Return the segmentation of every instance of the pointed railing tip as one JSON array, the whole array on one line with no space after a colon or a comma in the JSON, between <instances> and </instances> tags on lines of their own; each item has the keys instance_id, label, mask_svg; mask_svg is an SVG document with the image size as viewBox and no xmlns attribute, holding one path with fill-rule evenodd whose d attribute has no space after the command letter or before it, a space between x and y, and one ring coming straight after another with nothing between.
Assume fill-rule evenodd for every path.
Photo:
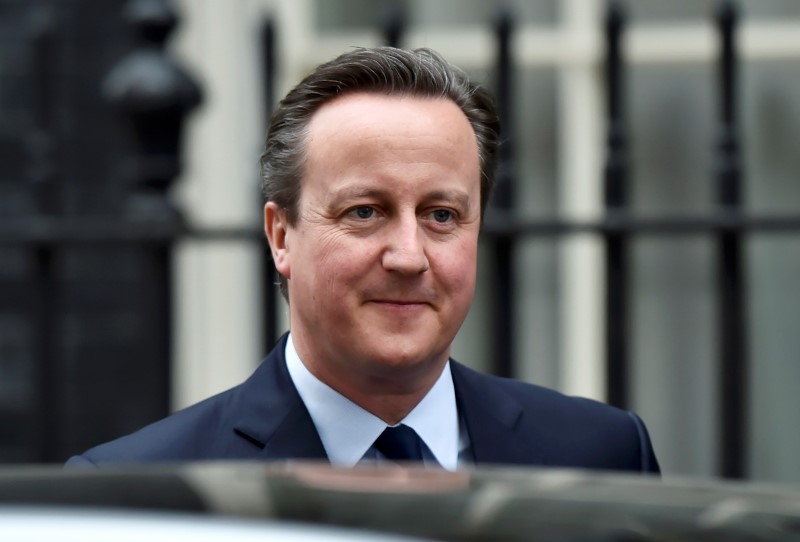
<instances>
[{"instance_id":1,"label":"pointed railing tip","mask_svg":"<svg viewBox=\"0 0 800 542\"><path fill-rule=\"evenodd\" d=\"M124 9L125 20L135 29L142 38L156 45L163 45L177 24L177 16L169 0L129 0Z\"/></svg>"},{"instance_id":2,"label":"pointed railing tip","mask_svg":"<svg viewBox=\"0 0 800 542\"><path fill-rule=\"evenodd\" d=\"M125 8L125 16L140 35L147 42L140 45L113 67L103 83L103 94L108 101L118 108L131 113L152 112L160 110L185 113L201 103L201 90L189 74L164 53L165 40L177 23L177 17L175 12L166 0L130 0Z\"/></svg>"},{"instance_id":3,"label":"pointed railing tip","mask_svg":"<svg viewBox=\"0 0 800 542\"><path fill-rule=\"evenodd\" d=\"M379 22L384 38L385 45L392 47L401 47L403 38L408 24L406 11L401 3L395 1L383 2L380 14Z\"/></svg>"},{"instance_id":4,"label":"pointed railing tip","mask_svg":"<svg viewBox=\"0 0 800 542\"><path fill-rule=\"evenodd\" d=\"M513 28L515 20L515 10L507 3L502 3L495 7L492 16L492 21L496 30L501 33L510 33Z\"/></svg>"},{"instance_id":5,"label":"pointed railing tip","mask_svg":"<svg viewBox=\"0 0 800 542\"><path fill-rule=\"evenodd\" d=\"M714 14L718 21L719 22L724 25L731 25L735 24L739 16L739 6L734 0L716 0L714 7Z\"/></svg>"},{"instance_id":6,"label":"pointed railing tip","mask_svg":"<svg viewBox=\"0 0 800 542\"><path fill-rule=\"evenodd\" d=\"M606 15L606 26L612 28L619 28L627 21L627 13L626 4L621 0L610 0L607 2Z\"/></svg>"}]
</instances>

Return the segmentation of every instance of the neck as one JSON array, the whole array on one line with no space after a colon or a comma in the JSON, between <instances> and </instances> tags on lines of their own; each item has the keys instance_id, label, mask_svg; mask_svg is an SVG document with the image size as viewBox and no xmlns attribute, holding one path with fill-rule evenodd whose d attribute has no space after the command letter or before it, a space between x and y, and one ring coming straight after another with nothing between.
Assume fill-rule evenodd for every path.
<instances>
[{"instance_id":1,"label":"neck","mask_svg":"<svg viewBox=\"0 0 800 542\"><path fill-rule=\"evenodd\" d=\"M372 394L360 396L346 395L349 399L382 420L389 425L395 425L401 422L419 403L425 396L431 387L428 388L417 393L412 394L394 395L382 395Z\"/></svg>"},{"instance_id":2,"label":"neck","mask_svg":"<svg viewBox=\"0 0 800 542\"><path fill-rule=\"evenodd\" d=\"M416 375L412 378L408 375L394 375L388 378L382 377L365 378L360 381L354 379L350 374L346 379L338 378L339 374L322 374L308 365L305 366L320 380L350 400L390 425L394 425L402 421L424 398L436 382L441 374L445 364L441 364L436 372L429 371L423 375Z\"/></svg>"},{"instance_id":3,"label":"neck","mask_svg":"<svg viewBox=\"0 0 800 542\"><path fill-rule=\"evenodd\" d=\"M360 364L351 362L346 366L342 364L320 363L318 358L293 334L292 340L301 362L316 378L364 409L390 425L395 425L404 419L424 398L440 377L449 357L448 353L433 359L396 367L371 363Z\"/></svg>"}]
</instances>

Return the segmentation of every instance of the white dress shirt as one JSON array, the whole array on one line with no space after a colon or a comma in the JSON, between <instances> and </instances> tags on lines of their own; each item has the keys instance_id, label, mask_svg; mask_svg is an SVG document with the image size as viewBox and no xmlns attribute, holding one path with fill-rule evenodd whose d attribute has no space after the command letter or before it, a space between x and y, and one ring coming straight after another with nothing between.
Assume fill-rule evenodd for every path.
<instances>
[{"instance_id":1,"label":"white dress shirt","mask_svg":"<svg viewBox=\"0 0 800 542\"><path fill-rule=\"evenodd\" d=\"M299 357L290 334L286 344L285 357L289 374L313 421L329 459L333 465L351 467L359 463L387 461L372 445L387 426L381 419L356 404L315 377L306 367ZM449 360L437 381L425 396L401 422L415 430L423 442L423 462L429 466L439 466L454 471L459 465L470 461L469 440L464 424L459 418Z\"/></svg>"}]
</instances>

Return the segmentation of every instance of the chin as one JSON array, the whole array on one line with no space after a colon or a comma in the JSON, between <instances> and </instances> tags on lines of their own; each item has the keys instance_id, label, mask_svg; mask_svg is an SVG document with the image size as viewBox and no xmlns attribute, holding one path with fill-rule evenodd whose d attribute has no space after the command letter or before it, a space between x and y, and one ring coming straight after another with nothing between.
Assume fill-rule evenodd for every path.
<instances>
[{"instance_id":1,"label":"chin","mask_svg":"<svg viewBox=\"0 0 800 542\"><path fill-rule=\"evenodd\" d=\"M440 362L443 364L447 358L446 351L444 353L437 349L420 349L417 344L412 343L402 344L387 348L385 344L376 354L375 360L383 367L399 371L408 370L415 368L424 370Z\"/></svg>"}]
</instances>

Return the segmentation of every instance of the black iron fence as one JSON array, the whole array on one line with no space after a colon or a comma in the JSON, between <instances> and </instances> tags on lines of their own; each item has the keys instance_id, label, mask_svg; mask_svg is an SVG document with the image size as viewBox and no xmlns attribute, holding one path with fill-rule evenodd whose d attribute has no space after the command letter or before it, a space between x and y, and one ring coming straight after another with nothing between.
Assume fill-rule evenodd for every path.
<instances>
[{"instance_id":1,"label":"black iron fence","mask_svg":"<svg viewBox=\"0 0 800 542\"><path fill-rule=\"evenodd\" d=\"M0 255L0 370L0 461L61 461L70 454L133 429L167 413L170 383L170 249L179 238L249 240L261 246L266 285L276 281L260 228L198 230L185 225L166 192L178 172L180 131L185 113L198 102L199 92L184 73L163 54L163 44L176 20L164 1L108 2L93 23L75 17L68 9L47 3L10 2L0 7L0 26L23 22L29 33L4 38L13 45L23 44L30 57L18 78L0 62L0 111L13 111L14 100L30 89L36 99L25 103L30 118L0 120L0 157L5 169L0 180ZM746 277L742 247L749 233L800 233L800 212L786 216L746 214L742 205L743 184L736 112L738 15L734 1L719 1L714 13L720 44L718 84L717 208L708 214L637 217L630 208L629 140L625 112L625 55L620 41L628 23L623 2L610 1L605 20L606 51L607 145L604 178L605 216L595 221L521 219L515 214L514 141L502 146L495 195L483 229L493 263L491 350L496 353L494 373L516 375L514 346L515 257L520 240L530 237L562 238L591 232L605 244L606 335L605 352L609 403L624 407L630 405L632 360L630 354L630 251L632 240L644 236L714 236L717 244L719 432L718 474L729 478L746 476L748 396ZM500 10L494 22L497 49L494 82L506 134L512 133L514 60L512 12ZM273 104L278 58L275 21L266 21L262 38L265 103ZM76 97L80 93L115 104L131 127L129 139L101 136L120 132L108 117ZM264 343L269 348L279 334L277 290L264 288ZM402 46L406 19L395 7L382 21L386 43ZM121 29L122 12L138 31L141 39L132 48ZM99 58L81 73L64 75L78 58ZM20 122L28 131L20 154L14 154L20 140ZM95 120L86 124L71 116L88 112ZM119 33L98 34L102 22ZM60 76L63 86L47 85ZM107 53L95 56L100 42Z\"/></svg>"},{"instance_id":2,"label":"black iron fence","mask_svg":"<svg viewBox=\"0 0 800 542\"><path fill-rule=\"evenodd\" d=\"M200 100L199 88L163 52L164 43L177 19L165 2L92 2L90 17L83 2L6 2L0 5L0 112L0 208L0 462L60 462L77 450L165 415L169 408L171 333L171 247L188 230L166 193L180 168L178 148L184 115Z\"/></svg>"}]
</instances>

